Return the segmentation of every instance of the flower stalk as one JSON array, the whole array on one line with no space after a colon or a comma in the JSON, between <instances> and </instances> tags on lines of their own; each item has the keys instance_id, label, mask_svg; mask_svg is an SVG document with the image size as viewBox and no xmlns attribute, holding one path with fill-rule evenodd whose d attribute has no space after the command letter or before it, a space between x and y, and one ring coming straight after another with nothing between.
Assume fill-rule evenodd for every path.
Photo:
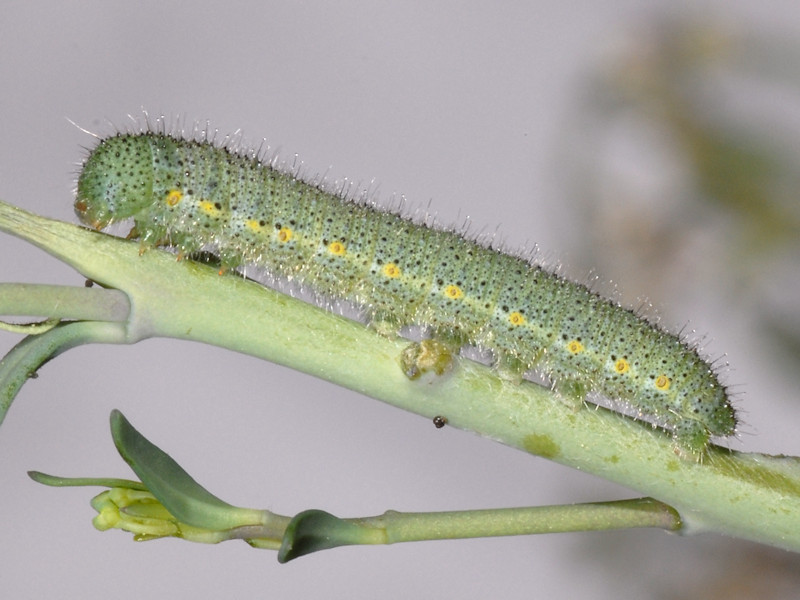
<instances>
[{"instance_id":1,"label":"flower stalk","mask_svg":"<svg viewBox=\"0 0 800 600\"><path fill-rule=\"evenodd\" d=\"M306 510L293 517L279 515L270 511L239 508L224 502L201 486L168 455L140 434L118 410L111 414L111 431L117 450L142 481L56 477L37 472L28 473L37 482L57 487L76 486L101 486L110 488L93 498L90 504L97 512L92 524L99 530L120 529L134 534L135 542L171 537L193 542L212 544L230 540L243 540L256 548L278 550L278 561L283 562L317 551L347 545L368 545L444 539L457 539L571 531L595 531L639 527L657 527L673 531L681 528L680 518L672 508L650 498L574 505L421 513L405 513L390 511L375 517L343 519L320 510Z\"/></svg>"}]
</instances>

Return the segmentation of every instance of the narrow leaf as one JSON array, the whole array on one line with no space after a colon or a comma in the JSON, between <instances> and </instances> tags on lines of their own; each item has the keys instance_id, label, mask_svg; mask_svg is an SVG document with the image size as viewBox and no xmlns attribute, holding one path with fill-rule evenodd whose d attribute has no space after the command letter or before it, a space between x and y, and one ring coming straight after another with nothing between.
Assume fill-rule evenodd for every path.
<instances>
[{"instance_id":1,"label":"narrow leaf","mask_svg":"<svg viewBox=\"0 0 800 600\"><path fill-rule=\"evenodd\" d=\"M278 556L279 563L284 563L301 556L322 550L348 545L386 543L381 531L344 520L324 511L318 510L307 510L296 515L290 522L286 530ZM379 533L378 540L375 533Z\"/></svg>"},{"instance_id":2,"label":"narrow leaf","mask_svg":"<svg viewBox=\"0 0 800 600\"><path fill-rule=\"evenodd\" d=\"M118 451L151 493L156 497L177 520L193 526L214 530L222 530L250 524L244 517L249 516L251 511L244 511L225 502L212 494L200 485L176 462L168 455L140 434L118 410L113 410L111 416L111 424L112 436Z\"/></svg>"}]
</instances>

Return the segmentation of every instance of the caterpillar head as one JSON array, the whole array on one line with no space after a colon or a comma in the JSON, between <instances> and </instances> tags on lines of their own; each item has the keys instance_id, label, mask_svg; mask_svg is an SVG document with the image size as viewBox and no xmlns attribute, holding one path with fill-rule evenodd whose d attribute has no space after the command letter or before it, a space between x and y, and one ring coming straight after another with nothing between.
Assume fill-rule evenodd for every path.
<instances>
[{"instance_id":1,"label":"caterpillar head","mask_svg":"<svg viewBox=\"0 0 800 600\"><path fill-rule=\"evenodd\" d=\"M152 146L145 136L119 135L104 140L92 151L86 160L78 180L76 199L74 205L75 211L81 222L97 229L101 229L116 221L134 217L152 203L152 192L154 175Z\"/></svg>"}]
</instances>

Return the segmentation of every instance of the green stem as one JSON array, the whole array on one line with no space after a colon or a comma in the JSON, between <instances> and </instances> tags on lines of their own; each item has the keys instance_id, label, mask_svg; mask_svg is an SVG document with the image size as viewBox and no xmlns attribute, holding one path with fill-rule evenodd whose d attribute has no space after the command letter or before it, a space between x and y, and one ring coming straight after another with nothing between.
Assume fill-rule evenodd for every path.
<instances>
[{"instance_id":1,"label":"green stem","mask_svg":"<svg viewBox=\"0 0 800 600\"><path fill-rule=\"evenodd\" d=\"M117 528L133 532L139 540L173 536L204 544L242 538L255 547L280 550L278 557L281 563L315 551L346 545L363 544L384 544L441 539L456 539L576 531L593 531L638 527L658 527L677 531L681 525L680 518L671 507L649 498L611 502L529 508L515 508L426 513L405 513L390 511L373 518L341 519L321 510L307 510L291 518L267 511L240 508L223 501L200 485L169 455L138 432L120 411L114 410L110 419L112 437L118 452L140 478L142 483L118 479L63 478L30 471L30 477L40 483L56 487L79 486L100 486L112 488L93 498L92 505L99 513L94 522L99 529Z\"/></svg>"},{"instance_id":2,"label":"green stem","mask_svg":"<svg viewBox=\"0 0 800 600\"><path fill-rule=\"evenodd\" d=\"M124 343L126 337L124 325L117 323L84 321L62 323L43 333L26 337L13 348L0 362L0 423L1 425L18 391L29 378L35 377L39 368L54 357L71 348L88 343Z\"/></svg>"},{"instance_id":3,"label":"green stem","mask_svg":"<svg viewBox=\"0 0 800 600\"><path fill-rule=\"evenodd\" d=\"M583 531L602 531L621 529L652 527L675 531L680 529L681 521L674 509L651 498L570 505L420 513L404 513L391 510L377 517L341 519L323 511L311 510L300 513L291 520L284 534L278 557L281 563L317 551L347 545L376 545L408 542ZM264 547L257 535L247 541L257 547Z\"/></svg>"},{"instance_id":4,"label":"green stem","mask_svg":"<svg viewBox=\"0 0 800 600\"><path fill-rule=\"evenodd\" d=\"M130 308L127 296L122 291L97 288L79 288L68 286L15 283L0 283L0 315L35 316L46 316L50 318L84 320L124 322L129 318Z\"/></svg>"},{"instance_id":5,"label":"green stem","mask_svg":"<svg viewBox=\"0 0 800 600\"><path fill-rule=\"evenodd\" d=\"M238 277L221 276L207 266L186 261L177 263L173 254L151 250L140 256L138 244L36 216L0 203L0 229L27 239L78 269L85 277L126 293L131 303L131 317L113 341L132 343L148 336L174 337L210 343L298 369L430 418L443 415L452 426L474 431L511 446L618 482L675 507L683 523L682 532L715 531L800 551L800 459L740 453L713 446L701 464L677 458L668 433L606 409L574 410L548 389L526 382L518 384L500 379L489 367L459 359L452 373L431 381L409 381L398 364L407 341L382 337L360 325Z\"/></svg>"},{"instance_id":6,"label":"green stem","mask_svg":"<svg viewBox=\"0 0 800 600\"><path fill-rule=\"evenodd\" d=\"M654 527L677 531L681 524L678 515L668 506L651 498L568 505L425 513L406 513L390 511L381 516L356 521L363 525L384 529L386 533L386 544L423 540L469 538L581 531L597 531L643 527Z\"/></svg>"}]
</instances>

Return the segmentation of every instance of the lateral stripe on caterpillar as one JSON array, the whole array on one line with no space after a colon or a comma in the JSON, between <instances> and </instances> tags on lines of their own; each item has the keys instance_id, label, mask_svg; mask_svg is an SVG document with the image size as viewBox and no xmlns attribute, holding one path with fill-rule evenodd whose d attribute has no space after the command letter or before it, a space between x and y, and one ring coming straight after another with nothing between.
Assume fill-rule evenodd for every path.
<instances>
[{"instance_id":1,"label":"lateral stripe on caterpillar","mask_svg":"<svg viewBox=\"0 0 800 600\"><path fill-rule=\"evenodd\" d=\"M185 257L212 246L224 269L252 263L331 297L351 301L366 308L369 318L391 323L397 330L404 325L421 325L431 330L433 339L457 347L466 343L491 350L499 368L521 373L536 367L563 390L594 391L629 404L642 415L660 421L672 430L679 451L699 458L713 436L731 436L736 430L736 415L713 367L685 342L616 303L524 259L487 247L452 231L431 227L342 197L257 159L210 143L159 133L120 134L103 140L87 159L79 178L75 208L81 221L99 230L118 220L133 219L134 231L145 247L168 244Z\"/></svg>"}]
</instances>

